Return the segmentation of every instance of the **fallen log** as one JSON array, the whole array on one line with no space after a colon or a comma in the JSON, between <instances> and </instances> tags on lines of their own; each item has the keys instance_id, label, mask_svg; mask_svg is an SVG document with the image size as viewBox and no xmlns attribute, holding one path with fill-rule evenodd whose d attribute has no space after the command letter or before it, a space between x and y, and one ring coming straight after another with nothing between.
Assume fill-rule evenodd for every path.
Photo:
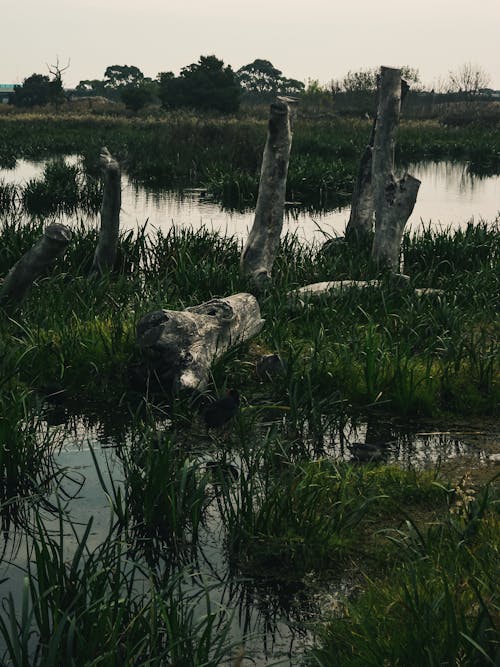
<instances>
[{"instance_id":1,"label":"fallen log","mask_svg":"<svg viewBox=\"0 0 500 667\"><path fill-rule=\"evenodd\" d=\"M288 302L290 306L304 307L308 301L323 297L331 297L352 289L380 288L384 282L379 280L340 280L336 281L327 281L306 285L300 288L288 292L287 297ZM415 288L414 293L419 297L437 295L441 295L445 293L443 289L429 288ZM391 283L400 288L408 286L410 278L403 274L392 274L391 279Z\"/></svg>"},{"instance_id":2,"label":"fallen log","mask_svg":"<svg viewBox=\"0 0 500 667\"><path fill-rule=\"evenodd\" d=\"M208 385L212 364L232 347L250 338L259 333L264 324L256 297L247 293L240 293L224 298L214 299L182 311L162 310L147 314L137 324L137 344L147 356L146 362L134 370L136 381L139 375L145 384L151 381L159 388L166 390L202 390Z\"/></svg>"},{"instance_id":3,"label":"fallen log","mask_svg":"<svg viewBox=\"0 0 500 667\"><path fill-rule=\"evenodd\" d=\"M292 139L291 111L288 98L279 98L276 102L271 104L267 138L263 156L254 222L241 256L240 267L242 275L250 277L257 289L263 289L270 282L272 269L278 249L282 230L288 166Z\"/></svg>"},{"instance_id":4,"label":"fallen log","mask_svg":"<svg viewBox=\"0 0 500 667\"><path fill-rule=\"evenodd\" d=\"M121 174L120 167L117 161L110 153L107 148L103 146L100 156L100 162L103 174L104 185L103 190L103 199L101 209L101 225L98 243L95 252L92 266L90 272L91 276L101 275L113 269L116 258L119 234L121 199Z\"/></svg>"},{"instance_id":5,"label":"fallen log","mask_svg":"<svg viewBox=\"0 0 500 667\"><path fill-rule=\"evenodd\" d=\"M67 226L57 223L53 223L45 228L43 235L33 247L24 254L10 270L6 277L0 290L0 306L14 306L19 304L32 284L59 256L63 254L71 239L72 235L71 230Z\"/></svg>"}]
</instances>

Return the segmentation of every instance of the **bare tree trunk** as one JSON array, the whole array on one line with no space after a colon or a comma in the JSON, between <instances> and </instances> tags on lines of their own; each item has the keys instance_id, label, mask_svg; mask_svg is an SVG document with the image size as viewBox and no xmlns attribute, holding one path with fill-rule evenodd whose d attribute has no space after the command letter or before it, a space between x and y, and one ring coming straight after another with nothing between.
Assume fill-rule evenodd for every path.
<instances>
[{"instance_id":1,"label":"bare tree trunk","mask_svg":"<svg viewBox=\"0 0 500 667\"><path fill-rule=\"evenodd\" d=\"M103 146L100 156L100 161L103 172L104 180L103 199L101 209L101 228L92 266L90 272L91 276L100 275L113 269L116 257L119 233L121 198L121 179L120 166L116 160L109 152L107 148Z\"/></svg>"},{"instance_id":2,"label":"bare tree trunk","mask_svg":"<svg viewBox=\"0 0 500 667\"><path fill-rule=\"evenodd\" d=\"M0 290L0 305L16 305L20 303L34 280L44 272L65 250L71 239L71 230L65 225L55 223L48 226L39 240L32 248L25 253L11 269L7 275Z\"/></svg>"},{"instance_id":3,"label":"bare tree trunk","mask_svg":"<svg viewBox=\"0 0 500 667\"><path fill-rule=\"evenodd\" d=\"M240 266L242 274L250 277L256 286L260 289L270 282L272 269L278 249L282 230L288 166L292 139L291 111L287 98L280 98L271 105L267 139L263 155L258 196L255 213L254 223L241 256Z\"/></svg>"},{"instance_id":4,"label":"bare tree trunk","mask_svg":"<svg viewBox=\"0 0 500 667\"><path fill-rule=\"evenodd\" d=\"M346 229L346 240L358 242L371 237L373 230L374 207L372 181L372 157L376 123L376 117L373 122L369 142L364 151L359 164L357 177L353 192L350 216Z\"/></svg>"},{"instance_id":5,"label":"bare tree trunk","mask_svg":"<svg viewBox=\"0 0 500 667\"><path fill-rule=\"evenodd\" d=\"M402 98L407 94L408 86L401 79L401 72L397 69L381 67L378 108L372 159L372 181L375 212L375 232L372 249L372 257L379 267L385 267L399 273L399 260L401 241L405 225L414 207L420 183L419 180L407 174L397 181L394 174L394 159L397 127L399 122Z\"/></svg>"},{"instance_id":6,"label":"bare tree trunk","mask_svg":"<svg viewBox=\"0 0 500 667\"><path fill-rule=\"evenodd\" d=\"M385 266L395 272L399 272L401 243L405 226L413 210L421 181L406 173L402 178L397 180L393 178L386 188L385 193L385 205L383 215L374 237L372 249L372 257L380 268Z\"/></svg>"},{"instance_id":7,"label":"bare tree trunk","mask_svg":"<svg viewBox=\"0 0 500 667\"><path fill-rule=\"evenodd\" d=\"M162 389L176 389L203 390L209 381L211 365L231 347L248 339L260 332L264 324L256 298L252 294L240 293L221 299L214 299L183 311L160 310L146 315L137 324L137 344L148 354L149 362L135 369L135 377L145 385L150 379Z\"/></svg>"}]
</instances>

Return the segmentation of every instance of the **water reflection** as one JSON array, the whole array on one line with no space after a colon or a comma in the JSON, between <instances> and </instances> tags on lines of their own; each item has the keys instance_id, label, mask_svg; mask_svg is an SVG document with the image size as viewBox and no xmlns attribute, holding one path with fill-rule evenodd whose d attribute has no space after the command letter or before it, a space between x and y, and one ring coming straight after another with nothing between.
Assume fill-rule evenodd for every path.
<instances>
[{"instance_id":1,"label":"water reflection","mask_svg":"<svg viewBox=\"0 0 500 667\"><path fill-rule=\"evenodd\" d=\"M477 176L466 163L445 161L430 161L401 165L422 182L415 207L408 223L408 229L416 230L423 222L444 227L464 226L470 219L492 221L496 219L500 210L500 175ZM157 188L148 188L134 183L124 174L122 180L122 204L121 225L124 230L133 230L147 222L150 227L167 231L173 225L198 229L204 226L215 231L242 239L246 237L253 222L253 208L226 208L216 201L202 188L190 188L181 192ZM326 236L338 236L343 234L349 215L349 205L344 196L344 201L333 201L329 210L316 210L306 205L297 205L291 202L286 205L283 233L295 233L301 240L322 242ZM25 183L28 179L41 176L45 161L33 162L19 159L14 170L0 169L0 180L10 183ZM78 156L69 156L65 159L72 164L78 160ZM69 225L74 218L68 217Z\"/></svg>"}]
</instances>

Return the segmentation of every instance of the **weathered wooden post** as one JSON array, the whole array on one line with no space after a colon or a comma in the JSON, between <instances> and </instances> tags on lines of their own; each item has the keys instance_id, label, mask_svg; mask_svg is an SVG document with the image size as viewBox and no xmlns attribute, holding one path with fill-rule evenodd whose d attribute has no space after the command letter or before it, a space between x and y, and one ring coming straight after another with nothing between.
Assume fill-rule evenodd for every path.
<instances>
[{"instance_id":1,"label":"weathered wooden post","mask_svg":"<svg viewBox=\"0 0 500 667\"><path fill-rule=\"evenodd\" d=\"M292 138L291 110L288 98L279 98L276 102L271 104L267 138L263 156L254 223L241 256L240 266L242 274L249 277L258 289L263 289L270 281L272 268L278 250L283 222L287 174Z\"/></svg>"},{"instance_id":2,"label":"weathered wooden post","mask_svg":"<svg viewBox=\"0 0 500 667\"><path fill-rule=\"evenodd\" d=\"M420 183L418 179L406 174L400 179L396 179L394 173L394 160L396 133L400 114L402 94L407 90L406 84L402 85L400 69L381 67L379 98L372 157L372 181L375 216L375 231L372 248L372 258L380 268L385 267L395 272L399 272L399 260L401 241L405 225L414 207Z\"/></svg>"},{"instance_id":3,"label":"weathered wooden post","mask_svg":"<svg viewBox=\"0 0 500 667\"><path fill-rule=\"evenodd\" d=\"M346 240L358 243L371 238L373 231L374 207L372 181L372 157L376 123L376 117L373 122L369 141L361 157L352 197L350 215L345 234Z\"/></svg>"},{"instance_id":4,"label":"weathered wooden post","mask_svg":"<svg viewBox=\"0 0 500 667\"><path fill-rule=\"evenodd\" d=\"M116 257L119 233L121 198L121 176L120 167L117 161L110 153L107 148L103 146L100 156L100 163L102 168L104 180L103 197L101 209L101 226L98 243L95 251L93 263L90 272L91 276L103 275L104 273L113 269Z\"/></svg>"},{"instance_id":5,"label":"weathered wooden post","mask_svg":"<svg viewBox=\"0 0 500 667\"><path fill-rule=\"evenodd\" d=\"M137 324L137 343L146 353L150 361L133 370L137 380L147 381L148 377L154 376L158 385L164 388L172 389L203 390L209 382L211 367L215 360L221 356L231 347L250 338L260 332L264 324L256 298L252 294L240 293L225 298L215 299L181 311L162 310L147 314Z\"/></svg>"},{"instance_id":6,"label":"weathered wooden post","mask_svg":"<svg viewBox=\"0 0 500 667\"><path fill-rule=\"evenodd\" d=\"M14 306L20 303L31 285L65 250L71 240L72 232L66 225L55 223L46 227L42 236L36 244L22 256L10 270L6 277L0 290L0 306Z\"/></svg>"}]
</instances>

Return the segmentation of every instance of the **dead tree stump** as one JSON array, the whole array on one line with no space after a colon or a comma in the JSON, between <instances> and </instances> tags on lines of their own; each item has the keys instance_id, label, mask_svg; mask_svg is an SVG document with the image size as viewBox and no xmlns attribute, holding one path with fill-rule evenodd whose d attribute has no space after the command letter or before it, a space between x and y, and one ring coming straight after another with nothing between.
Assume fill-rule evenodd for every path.
<instances>
[{"instance_id":1,"label":"dead tree stump","mask_svg":"<svg viewBox=\"0 0 500 667\"><path fill-rule=\"evenodd\" d=\"M280 98L271 105L267 139L263 155L258 195L253 226L241 256L240 266L242 274L249 277L258 289L264 288L270 282L272 269L278 249L282 230L288 166L292 139L291 111L288 98Z\"/></svg>"},{"instance_id":2,"label":"dead tree stump","mask_svg":"<svg viewBox=\"0 0 500 667\"><path fill-rule=\"evenodd\" d=\"M374 136L372 163L372 181L375 216L375 231L372 248L372 258L380 268L388 268L392 271L399 272L400 246L405 225L414 207L420 183L417 179L407 174L397 180L394 174L394 160L396 135L400 114L402 96L406 93L407 85L402 83L400 69L381 67L378 108Z\"/></svg>"},{"instance_id":3,"label":"dead tree stump","mask_svg":"<svg viewBox=\"0 0 500 667\"><path fill-rule=\"evenodd\" d=\"M106 147L102 147L100 158L100 162L103 173L104 184L101 211L101 226L98 243L95 252L92 266L90 272L91 276L101 275L113 269L116 258L119 234L121 199L121 174L119 164Z\"/></svg>"},{"instance_id":4,"label":"dead tree stump","mask_svg":"<svg viewBox=\"0 0 500 667\"><path fill-rule=\"evenodd\" d=\"M48 226L39 240L31 249L26 252L10 270L6 277L0 290L0 306L16 306L21 302L32 283L65 251L72 237L71 229L64 225L55 223Z\"/></svg>"}]
</instances>

